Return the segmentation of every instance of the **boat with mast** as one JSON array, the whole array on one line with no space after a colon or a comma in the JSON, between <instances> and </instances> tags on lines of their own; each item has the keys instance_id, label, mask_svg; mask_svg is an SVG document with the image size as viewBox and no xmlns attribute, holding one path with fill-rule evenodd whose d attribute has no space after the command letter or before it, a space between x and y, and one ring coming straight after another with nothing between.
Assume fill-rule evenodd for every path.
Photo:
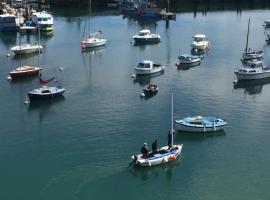
<instances>
[{"instance_id":1,"label":"boat with mast","mask_svg":"<svg viewBox=\"0 0 270 200\"><path fill-rule=\"evenodd\" d=\"M85 29L84 27L83 41L81 42L81 46L83 49L88 48L93 48L101 46L106 45L107 41L107 40L102 37L102 31L99 30L99 31L95 33L91 33L91 24L90 20L91 16L91 0L89 0L89 18L88 23L89 21L88 28L89 28L88 32L89 32L87 36L84 39ZM86 28L86 24L85 22L85 26Z\"/></svg>"},{"instance_id":2,"label":"boat with mast","mask_svg":"<svg viewBox=\"0 0 270 200\"><path fill-rule=\"evenodd\" d=\"M40 66L40 48L38 51L38 66L36 67L26 66L22 66L22 54L20 50L20 67L17 68L11 71L10 72L9 74L12 79L17 78L26 78L28 77L40 75L40 73L42 69ZM39 30L38 41L38 46L40 46L40 32ZM20 34L20 49L21 47L21 32Z\"/></svg>"},{"instance_id":3,"label":"boat with mast","mask_svg":"<svg viewBox=\"0 0 270 200\"><path fill-rule=\"evenodd\" d=\"M132 161L133 164L144 167L150 167L156 165L158 165L174 161L180 156L182 150L183 144L173 144L174 132L173 125L173 92L172 94L172 102L171 119L171 138L172 144L171 142L171 147L167 146L164 146L159 149L158 149L156 153L152 152L150 152L148 156L145 158L142 154L136 155L134 155L131 157Z\"/></svg>"},{"instance_id":4,"label":"boat with mast","mask_svg":"<svg viewBox=\"0 0 270 200\"><path fill-rule=\"evenodd\" d=\"M263 51L251 51L249 47L248 49L249 38L250 24L250 17L248 23L248 28L246 42L246 46L243 54L242 55L242 59L240 59L244 62L249 61L247 60L258 59L263 59L263 55L264 55Z\"/></svg>"}]
</instances>

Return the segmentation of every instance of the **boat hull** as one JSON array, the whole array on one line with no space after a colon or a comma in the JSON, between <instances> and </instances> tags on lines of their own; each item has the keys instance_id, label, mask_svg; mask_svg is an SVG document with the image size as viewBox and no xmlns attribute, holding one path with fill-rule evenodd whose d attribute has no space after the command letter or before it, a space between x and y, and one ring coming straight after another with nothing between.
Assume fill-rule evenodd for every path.
<instances>
[{"instance_id":1,"label":"boat hull","mask_svg":"<svg viewBox=\"0 0 270 200\"><path fill-rule=\"evenodd\" d=\"M150 37L146 38L138 37L133 37L133 38L136 44L137 43L159 43L160 42L160 38L156 37Z\"/></svg>"},{"instance_id":2,"label":"boat hull","mask_svg":"<svg viewBox=\"0 0 270 200\"><path fill-rule=\"evenodd\" d=\"M158 67L160 68L152 69L145 69L135 68L135 71L137 75L148 75L157 73L165 71L164 70L164 68L162 67Z\"/></svg>"},{"instance_id":3,"label":"boat hull","mask_svg":"<svg viewBox=\"0 0 270 200\"><path fill-rule=\"evenodd\" d=\"M28 96L30 100L30 101L37 100L45 100L54 99L63 95L65 91L65 89L60 90L59 92L47 94L35 94L30 92L29 91Z\"/></svg>"},{"instance_id":4,"label":"boat hull","mask_svg":"<svg viewBox=\"0 0 270 200\"><path fill-rule=\"evenodd\" d=\"M260 73L247 74L245 73L240 73L236 71L235 74L236 75L238 80L254 80L268 78L270 77L270 70L267 70L267 71Z\"/></svg>"},{"instance_id":5,"label":"boat hull","mask_svg":"<svg viewBox=\"0 0 270 200\"><path fill-rule=\"evenodd\" d=\"M93 48L102 46L106 45L107 41L108 40L101 40L103 41L95 42L91 42L83 41L82 44L82 48Z\"/></svg>"},{"instance_id":6,"label":"boat hull","mask_svg":"<svg viewBox=\"0 0 270 200\"><path fill-rule=\"evenodd\" d=\"M12 71L11 70L10 75L12 79L21 78L25 78L33 76L37 76L40 75L41 69L41 68L39 69L28 71L18 72L14 72Z\"/></svg>"},{"instance_id":7,"label":"boat hull","mask_svg":"<svg viewBox=\"0 0 270 200\"><path fill-rule=\"evenodd\" d=\"M39 47L35 48L23 49L12 48L11 50L11 52L12 50L15 55L25 54L29 54L38 52L39 50L40 49L41 52L43 49L44 48L38 48Z\"/></svg>"},{"instance_id":8,"label":"boat hull","mask_svg":"<svg viewBox=\"0 0 270 200\"><path fill-rule=\"evenodd\" d=\"M224 128L227 124L222 125L210 126L191 126L184 124L180 124L182 123L175 122L176 126L176 129L180 131L187 132L201 132L199 133L206 132L213 132L223 130Z\"/></svg>"},{"instance_id":9,"label":"boat hull","mask_svg":"<svg viewBox=\"0 0 270 200\"><path fill-rule=\"evenodd\" d=\"M170 162L171 162L177 159L177 157L181 154L182 148L183 145L181 144L179 145L175 145L172 147L176 149L175 150L171 150L167 153L163 154L159 154L159 153L156 154L152 157L146 159L142 158L142 155L138 155L136 160L135 161L135 165L143 167L149 167L164 164ZM167 150L168 148L168 146L165 146L160 149L161 150ZM132 157L133 161L135 158L133 155Z\"/></svg>"}]
</instances>

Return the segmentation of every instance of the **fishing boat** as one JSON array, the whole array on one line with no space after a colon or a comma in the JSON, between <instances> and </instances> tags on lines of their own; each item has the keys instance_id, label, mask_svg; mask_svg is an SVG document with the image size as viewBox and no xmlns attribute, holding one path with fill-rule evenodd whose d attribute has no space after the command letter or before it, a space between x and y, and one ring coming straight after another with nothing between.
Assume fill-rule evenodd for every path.
<instances>
[{"instance_id":1,"label":"fishing boat","mask_svg":"<svg viewBox=\"0 0 270 200\"><path fill-rule=\"evenodd\" d=\"M40 52L39 50L38 57L38 66L36 67L26 66L22 66L22 62L21 53L23 51L19 51L20 53L20 67L17 68L11 71L10 72L9 74L12 79L21 78L26 78L34 76L40 75L42 69L39 65L39 60ZM20 35L20 48L21 46L21 33ZM39 43L40 41L40 34L39 36Z\"/></svg>"},{"instance_id":2,"label":"fishing boat","mask_svg":"<svg viewBox=\"0 0 270 200\"><path fill-rule=\"evenodd\" d=\"M193 36L194 41L192 42L191 46L193 49L197 49L202 50L207 49L209 46L209 42L206 36L202 34L197 34Z\"/></svg>"},{"instance_id":3,"label":"fishing boat","mask_svg":"<svg viewBox=\"0 0 270 200\"><path fill-rule=\"evenodd\" d=\"M36 44L33 45L29 44L21 44L16 46L15 46L11 48L11 51L16 55L24 54L28 54L38 52L43 50L43 46Z\"/></svg>"},{"instance_id":4,"label":"fishing boat","mask_svg":"<svg viewBox=\"0 0 270 200\"><path fill-rule=\"evenodd\" d=\"M141 30L138 34L133 36L133 41L134 39L135 43L156 43L160 42L160 35L158 34L153 34L147 29L143 29L145 30Z\"/></svg>"},{"instance_id":5,"label":"fishing boat","mask_svg":"<svg viewBox=\"0 0 270 200\"><path fill-rule=\"evenodd\" d=\"M173 99L173 93L172 96L172 113L171 134L172 146L170 149L169 146L164 146L159 149L158 149L156 153L151 152L149 153L147 158L146 158L141 154L137 155L133 155L131 158L133 163L138 166L147 167L163 164L174 161L180 156L182 150L183 144L173 144Z\"/></svg>"},{"instance_id":6,"label":"fishing boat","mask_svg":"<svg viewBox=\"0 0 270 200\"><path fill-rule=\"evenodd\" d=\"M262 61L256 60L250 60L252 61L247 61L242 67L235 71L235 75L236 75L238 80L253 80L266 78L270 77L270 67L266 67L264 66Z\"/></svg>"},{"instance_id":7,"label":"fishing boat","mask_svg":"<svg viewBox=\"0 0 270 200\"><path fill-rule=\"evenodd\" d=\"M226 122L222 119L214 117L206 117L198 116L195 116L191 117L187 117L183 119L179 120L175 120L176 125L176 129L180 131L193 132L210 132L222 130L227 124L227 122Z\"/></svg>"},{"instance_id":8,"label":"fishing boat","mask_svg":"<svg viewBox=\"0 0 270 200\"><path fill-rule=\"evenodd\" d=\"M143 61L139 63L137 67L135 67L135 71L137 75L147 75L156 73L161 72L165 71L164 70L164 66L160 64L153 63L153 61L147 60L143 60Z\"/></svg>"},{"instance_id":9,"label":"fishing boat","mask_svg":"<svg viewBox=\"0 0 270 200\"><path fill-rule=\"evenodd\" d=\"M200 64L201 60L202 59L198 56L196 56L185 54L181 54L183 55L178 56L176 66L180 67L181 65L188 66L196 66Z\"/></svg>"},{"instance_id":10,"label":"fishing boat","mask_svg":"<svg viewBox=\"0 0 270 200\"><path fill-rule=\"evenodd\" d=\"M53 31L53 24L54 24L53 20L53 16L45 11L41 11L43 12L39 12L33 13L32 20L32 22L36 25L34 26L39 26L41 31L45 31L49 32Z\"/></svg>"},{"instance_id":11,"label":"fishing boat","mask_svg":"<svg viewBox=\"0 0 270 200\"><path fill-rule=\"evenodd\" d=\"M54 77L51 78L47 80L42 80L40 77L39 80L41 85L43 85L39 88L33 90L29 92L28 91L28 96L30 100L30 101L37 100L47 100L56 98L61 96L64 94L65 90L61 85L57 86L48 86L44 85L52 81L53 79L54 81Z\"/></svg>"},{"instance_id":12,"label":"fishing boat","mask_svg":"<svg viewBox=\"0 0 270 200\"><path fill-rule=\"evenodd\" d=\"M249 47L248 49L249 36L250 24L250 17L248 23L248 28L246 42L246 46L243 54L242 55L242 59L240 59L244 62L248 60L257 59L263 59L263 55L264 55L263 51L251 51Z\"/></svg>"},{"instance_id":13,"label":"fishing boat","mask_svg":"<svg viewBox=\"0 0 270 200\"><path fill-rule=\"evenodd\" d=\"M89 31L88 29L89 34L85 37L81 43L82 50L83 49L88 48L92 48L99 47L107 44L107 40L103 38L102 33L102 31L99 31L93 34L90 32L91 28L90 17L91 19L91 0L89 0L89 21L88 19L89 25L88 24ZM86 27L86 22L85 25Z\"/></svg>"}]
</instances>

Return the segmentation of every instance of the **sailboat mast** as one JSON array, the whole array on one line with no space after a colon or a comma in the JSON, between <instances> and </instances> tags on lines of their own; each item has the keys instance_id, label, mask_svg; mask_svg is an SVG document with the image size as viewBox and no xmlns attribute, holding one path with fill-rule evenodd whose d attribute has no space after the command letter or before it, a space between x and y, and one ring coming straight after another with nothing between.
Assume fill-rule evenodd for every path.
<instances>
[{"instance_id":1,"label":"sailboat mast","mask_svg":"<svg viewBox=\"0 0 270 200\"><path fill-rule=\"evenodd\" d=\"M40 67L40 25L38 25L38 67Z\"/></svg>"},{"instance_id":2,"label":"sailboat mast","mask_svg":"<svg viewBox=\"0 0 270 200\"><path fill-rule=\"evenodd\" d=\"M91 27L90 29L91 23L90 24L91 17L91 0L89 0L89 35L90 33Z\"/></svg>"},{"instance_id":3,"label":"sailboat mast","mask_svg":"<svg viewBox=\"0 0 270 200\"><path fill-rule=\"evenodd\" d=\"M21 33L19 33L20 35L19 39L20 47L20 67L22 67L22 56L21 53L22 55L21 49L21 45L22 47L21 42Z\"/></svg>"},{"instance_id":4,"label":"sailboat mast","mask_svg":"<svg viewBox=\"0 0 270 200\"><path fill-rule=\"evenodd\" d=\"M171 137L172 145L173 147L173 137L174 139L173 135L174 131L173 126L173 92L172 94L172 114L171 118L172 116L171 125L171 132L172 130L171 134L172 133L171 135L172 139Z\"/></svg>"},{"instance_id":5,"label":"sailboat mast","mask_svg":"<svg viewBox=\"0 0 270 200\"><path fill-rule=\"evenodd\" d=\"M249 35L250 23L250 19L249 17L248 28L247 37L246 42L246 46L245 51L247 54L248 49Z\"/></svg>"}]
</instances>

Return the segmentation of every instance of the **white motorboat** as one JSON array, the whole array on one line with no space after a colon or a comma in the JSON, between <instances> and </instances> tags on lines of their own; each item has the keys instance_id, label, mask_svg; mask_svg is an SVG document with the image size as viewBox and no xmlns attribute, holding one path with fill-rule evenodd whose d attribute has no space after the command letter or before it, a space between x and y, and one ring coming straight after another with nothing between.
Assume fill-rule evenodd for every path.
<instances>
[{"instance_id":1,"label":"white motorboat","mask_svg":"<svg viewBox=\"0 0 270 200\"><path fill-rule=\"evenodd\" d=\"M137 43L156 43L160 42L160 35L158 34L152 34L149 29L144 29L139 32L139 34L133 36L133 38L136 44Z\"/></svg>"},{"instance_id":2,"label":"white motorboat","mask_svg":"<svg viewBox=\"0 0 270 200\"><path fill-rule=\"evenodd\" d=\"M191 45L192 48L195 49L203 50L208 48L209 46L209 42L206 36L202 34L197 34L193 36L194 40Z\"/></svg>"},{"instance_id":3,"label":"white motorboat","mask_svg":"<svg viewBox=\"0 0 270 200\"><path fill-rule=\"evenodd\" d=\"M34 44L35 45L27 44L20 44L22 45L18 45L11 48L11 51L14 52L15 55L26 54L28 54L37 52L41 51L40 52L43 50L43 46L42 45Z\"/></svg>"},{"instance_id":4,"label":"white motorboat","mask_svg":"<svg viewBox=\"0 0 270 200\"><path fill-rule=\"evenodd\" d=\"M135 71L137 75L145 75L152 74L160 72L163 72L164 70L164 66L160 64L153 63L153 61L147 60L143 60L143 61L139 63L137 67L135 67Z\"/></svg>"},{"instance_id":5,"label":"white motorboat","mask_svg":"<svg viewBox=\"0 0 270 200\"><path fill-rule=\"evenodd\" d=\"M176 65L179 67L182 65L189 66L195 66L200 64L201 60L202 59L198 56L196 56L185 54L181 54L183 55L178 56Z\"/></svg>"},{"instance_id":6,"label":"white motorboat","mask_svg":"<svg viewBox=\"0 0 270 200\"><path fill-rule=\"evenodd\" d=\"M270 27L270 19L266 19L268 20L265 20L263 25L267 28Z\"/></svg>"},{"instance_id":7,"label":"white motorboat","mask_svg":"<svg viewBox=\"0 0 270 200\"><path fill-rule=\"evenodd\" d=\"M259 79L266 78L270 77L270 67L266 67L264 66L262 61L256 60L250 60L252 61L247 61L241 68L235 71L235 73L237 77L238 80L254 80Z\"/></svg>"},{"instance_id":8,"label":"white motorboat","mask_svg":"<svg viewBox=\"0 0 270 200\"><path fill-rule=\"evenodd\" d=\"M41 11L43 12L39 12L33 13L32 17L32 21L36 26L40 27L41 32L42 31L46 31L50 32L53 31L53 24L54 24L53 20L53 16L45 11Z\"/></svg>"},{"instance_id":9,"label":"white motorboat","mask_svg":"<svg viewBox=\"0 0 270 200\"><path fill-rule=\"evenodd\" d=\"M89 0L89 9L88 26L89 31L88 29L89 34L84 38L84 36L83 37L84 39L82 40L81 45L82 49L88 48L92 48L99 47L105 45L106 45L107 41L106 39L102 37L102 31L99 31L93 34L92 34L90 30L91 30L91 25L90 21L91 15L91 0ZM86 28L86 24L85 22L85 26ZM87 21L87 18L86 19Z\"/></svg>"},{"instance_id":10,"label":"white motorboat","mask_svg":"<svg viewBox=\"0 0 270 200\"><path fill-rule=\"evenodd\" d=\"M226 122L222 119L214 117L209 117L195 116L193 117L187 117L183 119L179 120L175 120L176 125L176 129L180 131L193 132L210 132L222 130L227 124L227 122Z\"/></svg>"},{"instance_id":11,"label":"white motorboat","mask_svg":"<svg viewBox=\"0 0 270 200\"><path fill-rule=\"evenodd\" d=\"M133 163L136 165L144 167L149 167L166 163L174 161L178 158L181 153L183 145L184 144L173 144L173 99L173 93L172 95L172 122L171 135L172 147L164 146L157 150L157 152L153 153L154 152L150 152L146 158L141 154L137 155L133 155L131 158Z\"/></svg>"},{"instance_id":12,"label":"white motorboat","mask_svg":"<svg viewBox=\"0 0 270 200\"><path fill-rule=\"evenodd\" d=\"M242 59L240 59L244 62L249 61L247 60L259 59L257 60L262 59L263 59L263 55L264 55L263 51L251 51L249 47L248 49L249 36L250 24L250 17L248 23L248 28L246 41L246 45L244 53L242 55Z\"/></svg>"}]
</instances>

